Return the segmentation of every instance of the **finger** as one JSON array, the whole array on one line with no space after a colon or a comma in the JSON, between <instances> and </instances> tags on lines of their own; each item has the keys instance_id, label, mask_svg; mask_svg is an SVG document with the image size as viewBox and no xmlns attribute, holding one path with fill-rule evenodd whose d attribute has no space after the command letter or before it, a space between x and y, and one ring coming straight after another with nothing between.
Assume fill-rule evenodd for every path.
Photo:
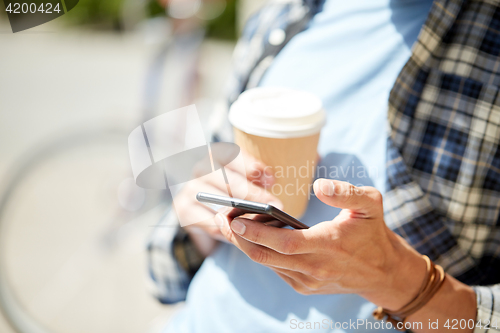
<instances>
[{"instance_id":1,"label":"finger","mask_svg":"<svg viewBox=\"0 0 500 333\"><path fill-rule=\"evenodd\" d=\"M200 222L194 223L188 226L184 227L187 231L188 228L192 233L202 233L207 234L211 237L219 241L223 241L224 242L229 243L226 237L225 238L221 232L220 224L221 226L220 220L216 219L216 215L214 212L214 217L205 220Z\"/></svg>"},{"instance_id":2,"label":"finger","mask_svg":"<svg viewBox=\"0 0 500 333\"><path fill-rule=\"evenodd\" d=\"M305 295L309 294L309 290L301 283L297 281L285 274L275 269L273 269L276 274L281 278L288 284L296 291L301 294Z\"/></svg>"},{"instance_id":3,"label":"finger","mask_svg":"<svg viewBox=\"0 0 500 333\"><path fill-rule=\"evenodd\" d=\"M228 169L238 173L250 180L255 180L257 181L264 177L269 175L269 171L265 172L266 167L263 163L241 149L236 145L223 142L219 142L210 144L211 156L214 165L217 169L223 166L226 170ZM240 163L230 163L240 154L244 167L242 169Z\"/></svg>"},{"instance_id":4,"label":"finger","mask_svg":"<svg viewBox=\"0 0 500 333\"><path fill-rule=\"evenodd\" d=\"M205 225L199 226L201 225L194 224L184 227L191 235L207 235L212 238L218 241L229 243L229 242L222 234L219 227L216 226L215 221L215 216L210 223L207 221Z\"/></svg>"},{"instance_id":5,"label":"finger","mask_svg":"<svg viewBox=\"0 0 500 333\"><path fill-rule=\"evenodd\" d=\"M198 190L206 191L215 194L224 195L224 192L209 184L198 182L196 183L189 183L174 197L174 209L181 220L187 220L198 223L201 225L215 225L206 219L209 217L215 217L216 211L210 207L196 200L196 194ZM195 218L199 217L199 219Z\"/></svg>"},{"instance_id":6,"label":"finger","mask_svg":"<svg viewBox=\"0 0 500 333\"><path fill-rule=\"evenodd\" d=\"M288 255L308 253L313 252L317 243L311 241L312 237L310 231L307 229L296 230L284 229L268 226L261 223L248 219L239 217L234 219L231 222L230 226L233 231L243 238L253 243L261 245L271 249L279 253Z\"/></svg>"},{"instance_id":7,"label":"finger","mask_svg":"<svg viewBox=\"0 0 500 333\"><path fill-rule=\"evenodd\" d=\"M243 165L242 169L240 163L230 163L234 157L232 153L232 149L228 148L225 143L221 146L216 143L211 145L212 154L211 155L212 161L210 160L210 156L206 156L197 162L194 166L192 172L195 179L211 173L214 166L218 169L224 167L225 171L231 170L231 171L239 174L261 187L268 187L274 184L275 180L272 172L272 168L267 166L263 163L252 156L241 150Z\"/></svg>"},{"instance_id":8,"label":"finger","mask_svg":"<svg viewBox=\"0 0 500 333\"><path fill-rule=\"evenodd\" d=\"M227 196L229 191L229 186L225 181L218 177L209 177L202 180L200 178L199 182L205 184L209 185L215 188L219 191L221 195ZM247 180L242 176L235 172L229 171L227 173L231 172L232 186L246 186ZM196 193L200 192L199 188L194 190ZM210 193L212 192L204 191Z\"/></svg>"},{"instance_id":9,"label":"finger","mask_svg":"<svg viewBox=\"0 0 500 333\"><path fill-rule=\"evenodd\" d=\"M233 244L246 254L253 261L266 266L282 268L295 271L303 271L308 264L302 261L304 260L298 256L286 255L275 251L269 248L248 241L232 231L229 225L228 218L221 214L217 214L218 218L220 216L224 221L221 231L224 236ZM271 229L272 227L265 227Z\"/></svg>"},{"instance_id":10,"label":"finger","mask_svg":"<svg viewBox=\"0 0 500 333\"><path fill-rule=\"evenodd\" d=\"M303 286L303 288L312 292L316 292L323 287L322 283L309 275L301 273L302 272L293 271L281 268L271 268L276 272L278 272L286 276L295 281L299 285Z\"/></svg>"},{"instance_id":11,"label":"finger","mask_svg":"<svg viewBox=\"0 0 500 333\"><path fill-rule=\"evenodd\" d=\"M198 202L188 205L187 205L189 213L196 213L200 216L208 215L205 213L200 213L203 211L211 213L212 217L206 219L186 226L183 228L187 230L192 234L206 234L215 239L221 241L228 243L228 241L222 234L220 228L221 223L215 218L217 212L210 208Z\"/></svg>"},{"instance_id":12,"label":"finger","mask_svg":"<svg viewBox=\"0 0 500 333\"><path fill-rule=\"evenodd\" d=\"M379 191L373 187L367 186L357 187L347 182L328 179L319 179L315 181L313 186L315 194L321 201L331 206L344 209L348 209L356 213L361 217L367 218L374 217L378 217L383 214L382 201L382 196Z\"/></svg>"},{"instance_id":13,"label":"finger","mask_svg":"<svg viewBox=\"0 0 500 333\"><path fill-rule=\"evenodd\" d=\"M231 178L234 182L230 186L247 186L248 190L248 193L244 200L246 200L270 204L274 206L279 209L283 209L283 204L278 198L268 191L252 182L248 181L245 177L235 172L228 170L228 173L231 173Z\"/></svg>"},{"instance_id":14,"label":"finger","mask_svg":"<svg viewBox=\"0 0 500 333\"><path fill-rule=\"evenodd\" d=\"M189 202L199 202L196 198L197 193L201 192L205 192L213 194L222 195L227 195L228 192L226 184L222 181L217 181L216 177L210 177L206 178L201 178L195 179L187 183L182 189L176 196L182 196L187 198Z\"/></svg>"},{"instance_id":15,"label":"finger","mask_svg":"<svg viewBox=\"0 0 500 333\"><path fill-rule=\"evenodd\" d=\"M221 179L216 177L209 177L205 179L201 180L201 177L206 175L212 171L210 167L211 164L203 160L195 165L193 175L194 179L200 179L198 182L202 182L206 183L215 187L227 195L228 191L228 185L225 181L221 181ZM251 183L252 185L250 190L249 188L249 192L256 193L262 192L262 186L259 180L251 180L247 179L246 175L240 173L238 169L230 168L228 164L227 168L225 168L226 176L231 179L231 186L250 186Z\"/></svg>"},{"instance_id":16,"label":"finger","mask_svg":"<svg viewBox=\"0 0 500 333\"><path fill-rule=\"evenodd\" d=\"M250 181L260 186L267 187L271 186L275 183L275 179L272 172L272 168L267 166L263 163L244 151L242 151L244 164L245 168L245 177ZM226 166L233 171L237 172L240 170L236 170L235 165L230 164Z\"/></svg>"},{"instance_id":17,"label":"finger","mask_svg":"<svg viewBox=\"0 0 500 333\"><path fill-rule=\"evenodd\" d=\"M248 193L245 199L247 200L270 204L279 209L283 208L282 202L268 191L250 181L245 177L237 172L230 170L226 170L226 174L231 180L231 187L236 188L240 186L247 187ZM214 177L212 177L203 180L203 183L199 182L194 182L194 184L198 184L199 188L194 185L192 187L193 199L203 187L203 192L214 193L208 191L204 188L208 185L219 190L213 194L228 195L228 189L227 184Z\"/></svg>"}]
</instances>

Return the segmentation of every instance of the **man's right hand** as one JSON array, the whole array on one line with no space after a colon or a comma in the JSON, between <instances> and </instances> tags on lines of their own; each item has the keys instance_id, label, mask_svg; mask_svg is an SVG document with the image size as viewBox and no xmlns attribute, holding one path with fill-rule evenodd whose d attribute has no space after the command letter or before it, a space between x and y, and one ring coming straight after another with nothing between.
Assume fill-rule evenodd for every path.
<instances>
[{"instance_id":1,"label":"man's right hand","mask_svg":"<svg viewBox=\"0 0 500 333\"><path fill-rule=\"evenodd\" d=\"M215 219L216 212L196 200L196 196L202 184L204 192L221 195L226 195L228 189L223 185L217 182L207 183L211 180L205 180L205 183L201 184L194 182L188 184L177 194L175 207L178 215L182 219L183 214L193 214L201 210L213 213L213 217L209 219L184 227L194 244L203 256L208 256L216 247L219 241L227 242L227 239L222 235L218 226L221 223ZM279 199L271 194L266 188L270 188L274 183L274 178L269 168L259 161L242 151L246 174L241 174L239 170L231 169L229 164L225 169L227 173L231 173L232 178L231 186L238 186L238 183L248 186L248 196L244 199L258 202L269 203L280 209L284 206ZM221 212L224 213L230 212L231 207Z\"/></svg>"}]
</instances>

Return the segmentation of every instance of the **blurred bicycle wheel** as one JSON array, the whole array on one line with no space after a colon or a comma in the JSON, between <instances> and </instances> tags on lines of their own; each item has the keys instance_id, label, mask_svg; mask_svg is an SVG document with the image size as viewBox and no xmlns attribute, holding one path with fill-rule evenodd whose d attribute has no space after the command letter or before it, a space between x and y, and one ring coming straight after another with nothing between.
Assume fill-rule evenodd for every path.
<instances>
[{"instance_id":1,"label":"blurred bicycle wheel","mask_svg":"<svg viewBox=\"0 0 500 333\"><path fill-rule=\"evenodd\" d=\"M131 177L127 145L128 130L87 129L60 138L33 151L9 173L0 201L0 303L4 312L15 329L21 333L62 332L145 332L157 316L168 318L168 309L162 308L144 289L146 278L145 239L165 210L170 200L165 191L145 190L137 187Z\"/></svg>"}]
</instances>

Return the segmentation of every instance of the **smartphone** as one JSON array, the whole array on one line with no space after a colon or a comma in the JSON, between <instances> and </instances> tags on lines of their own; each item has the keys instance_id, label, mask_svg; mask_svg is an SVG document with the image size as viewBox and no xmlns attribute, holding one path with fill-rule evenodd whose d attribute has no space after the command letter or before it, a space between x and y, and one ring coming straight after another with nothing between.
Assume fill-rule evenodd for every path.
<instances>
[{"instance_id":1,"label":"smartphone","mask_svg":"<svg viewBox=\"0 0 500 333\"><path fill-rule=\"evenodd\" d=\"M196 196L196 198L199 202L219 205L236 208L237 209L244 213L264 214L272 217L286 224L287 225L296 229L308 229L309 227L288 214L273 206L272 205L256 202L239 199L202 192L199 192Z\"/></svg>"}]
</instances>

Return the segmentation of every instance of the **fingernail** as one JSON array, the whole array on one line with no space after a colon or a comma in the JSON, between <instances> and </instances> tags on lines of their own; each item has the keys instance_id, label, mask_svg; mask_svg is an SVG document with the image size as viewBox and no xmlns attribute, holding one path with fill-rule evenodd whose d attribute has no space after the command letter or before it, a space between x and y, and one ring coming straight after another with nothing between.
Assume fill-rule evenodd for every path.
<instances>
[{"instance_id":1,"label":"fingernail","mask_svg":"<svg viewBox=\"0 0 500 333\"><path fill-rule=\"evenodd\" d=\"M334 185L331 181L325 180L321 180L319 186L322 193L324 195L329 197L334 195Z\"/></svg>"},{"instance_id":2,"label":"fingernail","mask_svg":"<svg viewBox=\"0 0 500 333\"><path fill-rule=\"evenodd\" d=\"M240 235L242 235L245 233L246 227L243 223L236 219L234 219L231 224L231 229L235 232Z\"/></svg>"},{"instance_id":3,"label":"fingernail","mask_svg":"<svg viewBox=\"0 0 500 333\"><path fill-rule=\"evenodd\" d=\"M283 205L281 201L271 201L269 202L268 203L268 204L274 206L274 207L279 209L283 209Z\"/></svg>"},{"instance_id":4,"label":"fingernail","mask_svg":"<svg viewBox=\"0 0 500 333\"><path fill-rule=\"evenodd\" d=\"M225 219L222 215L222 214L217 213L219 214L216 214L215 221L216 225L220 228L222 228L223 225L225 221Z\"/></svg>"}]
</instances>

